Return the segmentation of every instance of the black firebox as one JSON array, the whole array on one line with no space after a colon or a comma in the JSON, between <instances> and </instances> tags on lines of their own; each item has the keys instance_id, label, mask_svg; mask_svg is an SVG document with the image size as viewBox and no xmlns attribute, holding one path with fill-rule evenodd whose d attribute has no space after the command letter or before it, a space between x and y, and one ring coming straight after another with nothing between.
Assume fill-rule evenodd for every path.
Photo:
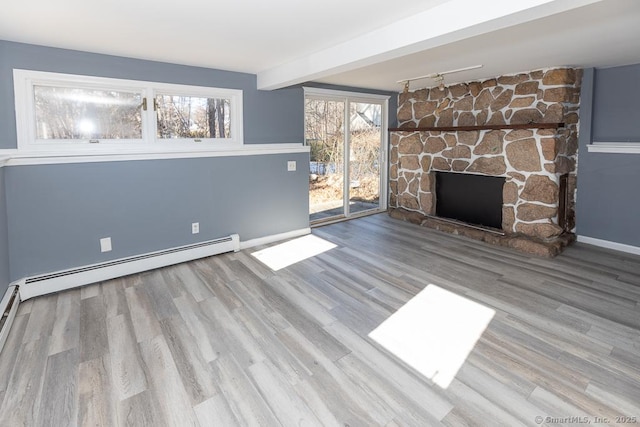
<instances>
[{"instance_id":1,"label":"black firebox","mask_svg":"<svg viewBox=\"0 0 640 427\"><path fill-rule=\"evenodd\" d=\"M436 216L453 219L476 225L498 229L502 229L503 186L506 178L479 175L442 172L436 172Z\"/></svg>"}]
</instances>

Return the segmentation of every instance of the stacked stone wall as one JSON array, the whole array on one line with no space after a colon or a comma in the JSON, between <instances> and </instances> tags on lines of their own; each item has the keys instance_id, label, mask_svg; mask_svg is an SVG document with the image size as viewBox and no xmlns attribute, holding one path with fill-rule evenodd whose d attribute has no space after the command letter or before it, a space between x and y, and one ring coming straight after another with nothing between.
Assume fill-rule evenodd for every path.
<instances>
[{"instance_id":1,"label":"stacked stone wall","mask_svg":"<svg viewBox=\"0 0 640 427\"><path fill-rule=\"evenodd\" d=\"M503 193L503 230L508 233L519 233L549 240L563 232L558 223L559 187L560 175L569 174L569 208L567 214L569 228L573 228L574 220L573 196L576 182L578 112L581 70L563 68L535 71L446 87L442 90L438 88L425 89L399 94L398 121L400 127L408 131L392 132L390 156L390 206L427 215L435 214L435 186L434 171L446 171L506 177ZM409 131L414 127L434 127L502 125L533 124L530 129L503 129L464 131ZM553 129L537 129L534 123L565 123L564 127Z\"/></svg>"}]
</instances>

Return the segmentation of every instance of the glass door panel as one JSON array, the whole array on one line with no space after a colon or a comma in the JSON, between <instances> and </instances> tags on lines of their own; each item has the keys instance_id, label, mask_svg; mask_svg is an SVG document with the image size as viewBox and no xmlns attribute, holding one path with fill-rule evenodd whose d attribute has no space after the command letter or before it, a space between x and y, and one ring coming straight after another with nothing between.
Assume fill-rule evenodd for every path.
<instances>
[{"instance_id":1,"label":"glass door panel","mask_svg":"<svg viewBox=\"0 0 640 427\"><path fill-rule=\"evenodd\" d=\"M309 186L310 208L310 218L312 222L345 215L344 194L344 152L345 140L344 136L345 101L309 98L305 99L305 143L310 146L310 175Z\"/></svg>"},{"instance_id":2,"label":"glass door panel","mask_svg":"<svg viewBox=\"0 0 640 427\"><path fill-rule=\"evenodd\" d=\"M381 104L350 102L349 126L349 204L348 209L351 214L380 208L380 183L381 177L380 170L381 162L382 130L382 108Z\"/></svg>"}]
</instances>

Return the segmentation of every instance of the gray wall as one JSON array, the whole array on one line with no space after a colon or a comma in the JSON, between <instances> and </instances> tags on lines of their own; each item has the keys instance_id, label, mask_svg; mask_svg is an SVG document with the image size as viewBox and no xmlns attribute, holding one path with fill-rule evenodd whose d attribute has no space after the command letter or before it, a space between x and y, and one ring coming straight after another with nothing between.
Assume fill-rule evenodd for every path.
<instances>
[{"instance_id":1,"label":"gray wall","mask_svg":"<svg viewBox=\"0 0 640 427\"><path fill-rule=\"evenodd\" d=\"M580 111L578 182L576 229L578 235L640 247L640 226L638 220L640 213L640 154L589 153L586 146L593 141L640 141L640 65L602 69L586 69L583 76Z\"/></svg>"},{"instance_id":2,"label":"gray wall","mask_svg":"<svg viewBox=\"0 0 640 427\"><path fill-rule=\"evenodd\" d=\"M9 259L8 228L6 199L5 190L5 168L0 167L0 299L2 298L10 282Z\"/></svg>"},{"instance_id":3,"label":"gray wall","mask_svg":"<svg viewBox=\"0 0 640 427\"><path fill-rule=\"evenodd\" d=\"M6 189L8 204L11 275L12 280L27 276L85 265L216 238L238 233L242 241L308 227L308 153L208 158L134 161L6 167ZM112 237L113 251L100 253L99 238ZM287 160L297 160L297 172L287 172ZM191 234L191 222L200 222L200 234Z\"/></svg>"}]
</instances>

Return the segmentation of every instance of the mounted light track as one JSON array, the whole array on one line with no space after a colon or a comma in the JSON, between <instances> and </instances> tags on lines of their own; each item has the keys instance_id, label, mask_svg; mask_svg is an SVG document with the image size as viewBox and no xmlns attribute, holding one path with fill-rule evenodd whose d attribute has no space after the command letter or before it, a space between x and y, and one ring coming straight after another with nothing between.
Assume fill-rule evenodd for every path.
<instances>
[{"instance_id":1,"label":"mounted light track","mask_svg":"<svg viewBox=\"0 0 640 427\"><path fill-rule=\"evenodd\" d=\"M451 74L470 70L477 69L483 67L483 65L476 65L452 70L424 75L407 79L403 79L396 82L404 84L404 88L403 93L408 93L409 89L410 82L430 78L437 82L440 89L444 89L444 75Z\"/></svg>"}]
</instances>

